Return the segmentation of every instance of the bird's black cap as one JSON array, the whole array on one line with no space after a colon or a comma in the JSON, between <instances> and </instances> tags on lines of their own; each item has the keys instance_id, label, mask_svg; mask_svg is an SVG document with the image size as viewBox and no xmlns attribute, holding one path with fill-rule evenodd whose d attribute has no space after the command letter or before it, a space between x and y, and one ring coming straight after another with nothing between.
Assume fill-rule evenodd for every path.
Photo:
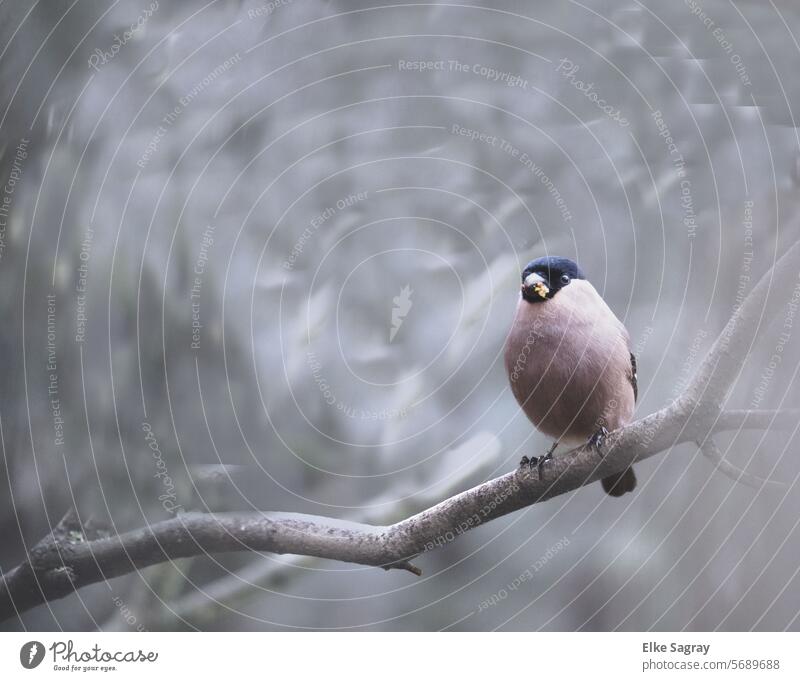
<instances>
[{"instance_id":1,"label":"bird's black cap","mask_svg":"<svg viewBox=\"0 0 800 681\"><path fill-rule=\"evenodd\" d=\"M522 296L527 302L535 303L550 299L561 289L575 279L585 279L583 273L575 262L567 258L554 256L547 256L531 261L522 272Z\"/></svg>"},{"instance_id":2,"label":"bird's black cap","mask_svg":"<svg viewBox=\"0 0 800 681\"><path fill-rule=\"evenodd\" d=\"M522 274L523 280L529 273L536 272L541 274L552 281L556 280L561 274L566 274L572 279L586 279L578 264L568 258L556 256L546 256L534 260L528 263Z\"/></svg>"}]
</instances>

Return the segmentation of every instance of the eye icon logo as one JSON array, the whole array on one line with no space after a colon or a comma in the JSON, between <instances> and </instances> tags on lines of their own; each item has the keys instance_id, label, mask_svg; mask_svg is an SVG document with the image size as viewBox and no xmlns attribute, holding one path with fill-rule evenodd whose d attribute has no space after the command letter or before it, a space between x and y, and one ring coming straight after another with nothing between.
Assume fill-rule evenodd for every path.
<instances>
[{"instance_id":1,"label":"eye icon logo","mask_svg":"<svg viewBox=\"0 0 800 681\"><path fill-rule=\"evenodd\" d=\"M27 669L32 669L38 666L44 658L45 654L45 649L43 643L36 641L31 641L24 644L20 651L20 661L23 667Z\"/></svg>"}]
</instances>

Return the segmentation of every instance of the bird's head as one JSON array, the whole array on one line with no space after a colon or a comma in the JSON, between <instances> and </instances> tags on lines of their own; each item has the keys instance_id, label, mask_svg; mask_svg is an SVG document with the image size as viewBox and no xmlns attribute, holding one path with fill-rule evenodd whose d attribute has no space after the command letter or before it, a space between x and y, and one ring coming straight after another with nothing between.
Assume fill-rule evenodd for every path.
<instances>
[{"instance_id":1,"label":"bird's head","mask_svg":"<svg viewBox=\"0 0 800 681\"><path fill-rule=\"evenodd\" d=\"M521 294L523 299L530 303L542 302L552 298L563 288L569 285L572 280L585 278L581 270L575 262L567 258L552 256L548 256L531 261L522 272Z\"/></svg>"}]
</instances>

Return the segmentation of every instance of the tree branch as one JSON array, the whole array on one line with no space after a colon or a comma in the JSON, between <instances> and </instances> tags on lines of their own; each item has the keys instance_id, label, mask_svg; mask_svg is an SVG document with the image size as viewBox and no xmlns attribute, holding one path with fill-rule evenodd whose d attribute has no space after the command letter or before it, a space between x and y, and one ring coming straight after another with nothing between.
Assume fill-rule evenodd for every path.
<instances>
[{"instance_id":1,"label":"tree branch","mask_svg":"<svg viewBox=\"0 0 800 681\"><path fill-rule=\"evenodd\" d=\"M755 489L759 490L766 486L773 486L779 488L787 488L782 482L762 478L758 476L745 472L726 460L713 439L709 438L704 443L698 443L702 453L714 463L718 470L736 482L744 484Z\"/></svg>"},{"instance_id":2,"label":"tree branch","mask_svg":"<svg viewBox=\"0 0 800 681\"><path fill-rule=\"evenodd\" d=\"M722 411L714 427L714 432L730 430L795 428L800 420L800 410L796 409L774 410L731 409Z\"/></svg>"},{"instance_id":3,"label":"tree branch","mask_svg":"<svg viewBox=\"0 0 800 681\"><path fill-rule=\"evenodd\" d=\"M63 597L84 586L169 560L215 552L250 550L297 554L420 573L409 561L423 553L450 542L468 530L528 506L577 489L681 443L698 441L712 460L718 452L709 438L716 432L730 429L795 425L793 412L745 411L724 411L727 395L748 354L756 333L781 309L776 305L769 306L770 290L791 291L797 283L800 242L790 248L736 310L700 366L685 392L670 405L609 435L604 456L582 446L551 461L540 479L536 470L522 468L483 483L390 526L369 525L307 515L274 513L224 514L189 513L117 536L79 523L74 513L69 513L47 538L32 549L26 562L5 574L0 586L0 621L46 601ZM716 463L726 466L721 454Z\"/></svg>"}]
</instances>

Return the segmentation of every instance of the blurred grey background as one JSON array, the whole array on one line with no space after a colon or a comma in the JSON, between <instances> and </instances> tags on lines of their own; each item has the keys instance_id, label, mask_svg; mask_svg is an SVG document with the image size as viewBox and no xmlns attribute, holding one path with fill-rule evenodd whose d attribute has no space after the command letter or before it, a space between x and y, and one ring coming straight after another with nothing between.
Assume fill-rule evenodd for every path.
<instances>
[{"instance_id":1,"label":"blurred grey background","mask_svg":"<svg viewBox=\"0 0 800 681\"><path fill-rule=\"evenodd\" d=\"M188 510L283 510L387 524L511 468L550 444L525 420L508 389L500 355L518 295L518 272L529 259L548 253L574 257L628 328L639 358L640 416L677 396L735 306L798 233L799 8L793 3L742 1L531 3L377 5L339 1L229 2L53 2L0 4L0 203L0 286L0 409L4 465L0 469L0 569L14 567L70 506L122 532ZM639 465L636 495L610 500L597 484L494 522L418 559L424 577L304 558L242 553L181 560L90 587L1 625L4 629L141 629L608 630L799 629L797 442L790 432L753 432L719 439L727 458L743 469L788 483L787 490L756 490L735 484L689 446L682 446ZM778 324L762 330L731 397L733 407L798 406L798 338L786 342L779 370L764 378L782 330ZM214 481L200 481L196 472L221 463L230 467ZM775 304L788 305L792 291L775 291Z\"/></svg>"}]
</instances>

